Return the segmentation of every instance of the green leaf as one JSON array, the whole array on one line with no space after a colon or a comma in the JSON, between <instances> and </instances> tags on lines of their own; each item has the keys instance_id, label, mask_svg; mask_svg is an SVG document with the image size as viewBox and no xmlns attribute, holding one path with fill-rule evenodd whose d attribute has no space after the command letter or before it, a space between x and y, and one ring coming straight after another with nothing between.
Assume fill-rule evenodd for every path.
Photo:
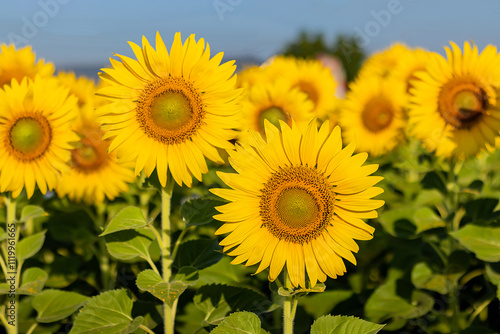
<instances>
[{"instance_id":1,"label":"green leaf","mask_svg":"<svg viewBox=\"0 0 500 334\"><path fill-rule=\"evenodd\" d=\"M83 334L100 333L104 334L129 333L135 330L142 322L143 318L139 317L134 320L131 316L133 301L128 295L126 290L123 289L119 290L113 290L102 293L89 301L76 316L74 324L69 334Z\"/></svg>"},{"instance_id":2,"label":"green leaf","mask_svg":"<svg viewBox=\"0 0 500 334\"><path fill-rule=\"evenodd\" d=\"M52 289L48 289L35 296L33 300L33 308L38 312L37 319L38 322L47 323L58 321L68 317L75 312L82 306L86 304L91 299L88 297L74 292Z\"/></svg>"},{"instance_id":3,"label":"green leaf","mask_svg":"<svg viewBox=\"0 0 500 334\"><path fill-rule=\"evenodd\" d=\"M421 289L425 289L438 292L442 294L446 294L449 293L453 286L453 281L457 281L461 274L455 274L445 275L434 272L426 263L421 262L415 265L412 270L411 277L412 282L417 288Z\"/></svg>"},{"instance_id":4,"label":"green leaf","mask_svg":"<svg viewBox=\"0 0 500 334\"><path fill-rule=\"evenodd\" d=\"M253 313L249 312L235 312L230 315L221 322L210 334L264 334L269 333L261 328L261 322L257 315Z\"/></svg>"},{"instance_id":5,"label":"green leaf","mask_svg":"<svg viewBox=\"0 0 500 334\"><path fill-rule=\"evenodd\" d=\"M224 256L220 261L213 265L204 269L199 270L199 280L197 284L200 286L214 283L227 284L231 284L235 285L242 284L246 280L248 276L252 274L255 270L248 267L242 266L238 266L232 265L230 257Z\"/></svg>"},{"instance_id":6,"label":"green leaf","mask_svg":"<svg viewBox=\"0 0 500 334\"><path fill-rule=\"evenodd\" d=\"M178 281L186 283L188 286L192 286L196 284L198 281L199 275L197 270L193 267L182 267L175 275L172 281Z\"/></svg>"},{"instance_id":7,"label":"green leaf","mask_svg":"<svg viewBox=\"0 0 500 334\"><path fill-rule=\"evenodd\" d=\"M149 292L157 298L169 305L172 306L173 302L186 290L188 286L196 284L198 277L197 271L191 267L183 267L171 282L165 282L159 274L150 269L142 271L137 277L136 284L140 290Z\"/></svg>"},{"instance_id":8,"label":"green leaf","mask_svg":"<svg viewBox=\"0 0 500 334\"><path fill-rule=\"evenodd\" d=\"M114 216L106 228L99 236L104 236L118 231L138 229L147 225L147 221L144 217L142 210L137 207L130 206L123 209Z\"/></svg>"},{"instance_id":9,"label":"green leaf","mask_svg":"<svg viewBox=\"0 0 500 334\"><path fill-rule=\"evenodd\" d=\"M216 284L218 285L209 285L199 288L193 300L196 307L206 313L204 325L214 325L218 324L225 318L228 313L238 311L246 311L253 312L258 314L267 312L273 304L267 297L255 291L243 288Z\"/></svg>"},{"instance_id":10,"label":"green leaf","mask_svg":"<svg viewBox=\"0 0 500 334\"><path fill-rule=\"evenodd\" d=\"M486 271L485 269L486 276L489 281L495 285L500 286L500 263L495 263L493 264L486 264Z\"/></svg>"},{"instance_id":11,"label":"green leaf","mask_svg":"<svg viewBox=\"0 0 500 334\"><path fill-rule=\"evenodd\" d=\"M316 319L327 313L332 312L335 306L347 300L353 296L354 292L350 290L337 290L332 291L327 291L320 293L304 296L299 299L299 303L305 310L308 314L312 315L314 319Z\"/></svg>"},{"instance_id":12,"label":"green leaf","mask_svg":"<svg viewBox=\"0 0 500 334\"><path fill-rule=\"evenodd\" d=\"M311 334L374 334L379 332L384 326L366 321L352 316L337 316L328 315L318 318L311 327Z\"/></svg>"},{"instance_id":13,"label":"green leaf","mask_svg":"<svg viewBox=\"0 0 500 334\"><path fill-rule=\"evenodd\" d=\"M228 203L223 201L215 199L198 198L187 201L181 206L181 214L184 218L186 222L186 226L202 225L207 224L213 221L213 216L219 213L214 207Z\"/></svg>"},{"instance_id":14,"label":"green leaf","mask_svg":"<svg viewBox=\"0 0 500 334\"><path fill-rule=\"evenodd\" d=\"M223 257L222 250L216 239L196 239L184 242L179 247L176 259L174 265L178 268L189 266L193 267L199 270L210 266L218 262Z\"/></svg>"},{"instance_id":15,"label":"green leaf","mask_svg":"<svg viewBox=\"0 0 500 334\"><path fill-rule=\"evenodd\" d=\"M141 259L144 260L150 259L149 248L155 239L154 233L150 230L146 228L140 228L135 230L129 230L116 232L105 236L106 245L110 255L119 260L129 262L137 262Z\"/></svg>"},{"instance_id":16,"label":"green leaf","mask_svg":"<svg viewBox=\"0 0 500 334\"><path fill-rule=\"evenodd\" d=\"M19 262L24 262L24 260L31 257L37 253L42 247L45 239L45 235L46 231L41 232L31 236L21 239L18 243L16 247L16 254Z\"/></svg>"},{"instance_id":17,"label":"green leaf","mask_svg":"<svg viewBox=\"0 0 500 334\"><path fill-rule=\"evenodd\" d=\"M416 318L424 315L431 310L434 304L434 300L431 296L419 291L412 291L410 284L402 280L389 280L374 291L365 304L365 314L370 321L377 322L381 322L391 318L400 318L407 319Z\"/></svg>"},{"instance_id":18,"label":"green leaf","mask_svg":"<svg viewBox=\"0 0 500 334\"><path fill-rule=\"evenodd\" d=\"M496 262L500 261L500 228L476 226L476 225L469 224L457 231L450 233L459 243L467 249L475 254L478 259L488 262Z\"/></svg>"},{"instance_id":19,"label":"green leaf","mask_svg":"<svg viewBox=\"0 0 500 334\"><path fill-rule=\"evenodd\" d=\"M492 220L498 218L498 211L496 215L494 211L499 202L499 198L478 198L480 199L471 200L465 204L466 216L470 217L473 223L476 223L480 221L485 221L487 222Z\"/></svg>"},{"instance_id":20,"label":"green leaf","mask_svg":"<svg viewBox=\"0 0 500 334\"><path fill-rule=\"evenodd\" d=\"M40 268L33 267L25 270L23 273L21 282L23 284L19 287L18 294L34 295L38 294L42 291L48 276L46 272Z\"/></svg>"},{"instance_id":21,"label":"green leaf","mask_svg":"<svg viewBox=\"0 0 500 334\"><path fill-rule=\"evenodd\" d=\"M432 229L436 228L445 227L446 225L445 221L440 218L431 208L427 207L423 207L415 210L413 214L413 219L417 227L417 233L420 233Z\"/></svg>"},{"instance_id":22,"label":"green leaf","mask_svg":"<svg viewBox=\"0 0 500 334\"><path fill-rule=\"evenodd\" d=\"M48 216L48 212L47 214L42 207L31 205L27 205L22 209L21 216L19 220L19 222L25 222L29 220L29 219L40 218L38 217Z\"/></svg>"},{"instance_id":23,"label":"green leaf","mask_svg":"<svg viewBox=\"0 0 500 334\"><path fill-rule=\"evenodd\" d=\"M382 225L387 232L393 236L403 238L410 238L415 236L417 229L416 225L412 221L413 212L414 212L413 208L406 206L403 207L395 208L391 210L384 211L380 216L379 220Z\"/></svg>"},{"instance_id":24,"label":"green leaf","mask_svg":"<svg viewBox=\"0 0 500 334\"><path fill-rule=\"evenodd\" d=\"M447 193L447 189L442 179L437 172L433 171L431 171L427 173L426 174L422 180L421 183L424 189L436 189L442 193L445 194Z\"/></svg>"},{"instance_id":25,"label":"green leaf","mask_svg":"<svg viewBox=\"0 0 500 334\"><path fill-rule=\"evenodd\" d=\"M386 231L393 236L403 238L413 238L418 234L434 228L445 227L446 223L429 207L421 207L419 208L406 205L402 207L398 207L391 210L385 211L380 215L380 221Z\"/></svg>"}]
</instances>

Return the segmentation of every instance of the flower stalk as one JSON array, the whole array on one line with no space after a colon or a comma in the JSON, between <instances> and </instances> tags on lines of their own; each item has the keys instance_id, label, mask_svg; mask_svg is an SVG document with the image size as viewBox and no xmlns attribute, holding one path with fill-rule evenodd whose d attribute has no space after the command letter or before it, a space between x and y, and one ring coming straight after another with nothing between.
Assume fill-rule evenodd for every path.
<instances>
[{"instance_id":1,"label":"flower stalk","mask_svg":"<svg viewBox=\"0 0 500 334\"><path fill-rule=\"evenodd\" d=\"M161 250L162 260L162 277L164 282L169 282L171 277L171 268L172 260L170 247L171 241L171 224L170 219L171 203L171 199L173 191L174 183L173 179L171 177L167 179L167 185L161 189L161 195L162 202L161 225L161 245L163 246ZM164 302L164 334L173 334L174 330L175 316L177 303L175 303L171 306Z\"/></svg>"}]
</instances>

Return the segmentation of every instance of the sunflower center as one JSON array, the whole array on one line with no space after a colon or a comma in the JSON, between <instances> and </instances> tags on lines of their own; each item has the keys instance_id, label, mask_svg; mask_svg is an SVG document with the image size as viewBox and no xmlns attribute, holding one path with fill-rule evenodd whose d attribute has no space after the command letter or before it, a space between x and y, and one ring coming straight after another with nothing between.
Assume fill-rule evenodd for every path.
<instances>
[{"instance_id":1,"label":"sunflower center","mask_svg":"<svg viewBox=\"0 0 500 334\"><path fill-rule=\"evenodd\" d=\"M260 214L264 226L278 239L301 244L309 242L319 236L330 223L333 215L335 197L332 187L324 176L315 169L302 166L291 166L282 169L272 175L263 188L260 203Z\"/></svg>"},{"instance_id":2,"label":"sunflower center","mask_svg":"<svg viewBox=\"0 0 500 334\"><path fill-rule=\"evenodd\" d=\"M279 122L280 120L286 122L288 121L288 117L282 109L278 107L272 106L271 107L266 109L262 111L261 112L259 116L259 124L260 128L264 133L264 120L267 120L266 119L272 124L279 128Z\"/></svg>"},{"instance_id":3,"label":"sunflower center","mask_svg":"<svg viewBox=\"0 0 500 334\"><path fill-rule=\"evenodd\" d=\"M8 141L7 147L10 147L12 153L21 160L26 161L30 161L39 157L45 153L51 141L51 130L48 122L41 114L30 113L30 114L19 118L16 120L9 130Z\"/></svg>"},{"instance_id":4,"label":"sunflower center","mask_svg":"<svg viewBox=\"0 0 500 334\"><path fill-rule=\"evenodd\" d=\"M181 77L170 77L168 78L155 81L149 84L143 91L138 101L136 109L137 120L146 135L160 142L168 145L181 143L192 137L203 124L205 112L202 102L201 95L193 86L192 84Z\"/></svg>"},{"instance_id":5,"label":"sunflower center","mask_svg":"<svg viewBox=\"0 0 500 334\"><path fill-rule=\"evenodd\" d=\"M311 84L311 83L302 81L298 83L296 87L298 87L302 92L306 93L306 94L311 101L316 105L318 101L318 93L315 87Z\"/></svg>"},{"instance_id":6,"label":"sunflower center","mask_svg":"<svg viewBox=\"0 0 500 334\"><path fill-rule=\"evenodd\" d=\"M151 116L153 121L160 127L169 130L174 130L179 128L188 123L192 116L191 108L189 100L180 92L168 91L155 98L151 105Z\"/></svg>"},{"instance_id":7,"label":"sunflower center","mask_svg":"<svg viewBox=\"0 0 500 334\"><path fill-rule=\"evenodd\" d=\"M488 109L488 96L481 86L468 79L463 78L461 79L456 79L449 82L442 88L439 99L439 111L446 122L458 129L468 128L477 122L482 114Z\"/></svg>"},{"instance_id":8,"label":"sunflower center","mask_svg":"<svg viewBox=\"0 0 500 334\"><path fill-rule=\"evenodd\" d=\"M96 171L106 164L109 156L107 150L109 143L106 141L102 141L102 131L95 129L91 129L87 130L82 130L81 133L83 136L79 143L80 147L72 150L72 159L73 167L79 171L85 173Z\"/></svg>"},{"instance_id":9,"label":"sunflower center","mask_svg":"<svg viewBox=\"0 0 500 334\"><path fill-rule=\"evenodd\" d=\"M280 195L276 206L278 214L284 224L286 224L291 228L301 228L306 226L313 222L317 218L318 208L314 197L305 190L300 188L290 188L284 190Z\"/></svg>"},{"instance_id":10,"label":"sunflower center","mask_svg":"<svg viewBox=\"0 0 500 334\"><path fill-rule=\"evenodd\" d=\"M374 132L379 132L383 130L388 127L391 123L394 116L394 112L392 104L386 99L380 96L371 99L366 104L364 109L362 113L362 120L364 125L369 131Z\"/></svg>"}]
</instances>

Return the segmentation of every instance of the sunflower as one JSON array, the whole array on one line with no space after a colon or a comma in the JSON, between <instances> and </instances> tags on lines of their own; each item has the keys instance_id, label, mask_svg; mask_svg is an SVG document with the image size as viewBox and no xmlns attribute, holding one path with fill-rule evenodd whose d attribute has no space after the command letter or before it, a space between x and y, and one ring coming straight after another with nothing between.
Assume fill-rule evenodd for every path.
<instances>
[{"instance_id":1,"label":"sunflower","mask_svg":"<svg viewBox=\"0 0 500 334\"><path fill-rule=\"evenodd\" d=\"M30 46L17 50L14 45L10 45L0 44L0 88L6 84L10 84L11 80L16 79L19 83L24 77L28 77L34 79L36 75L44 77L49 77L53 75L54 71L54 67L52 63L45 63L43 59L42 59L35 63L36 56L32 51Z\"/></svg>"},{"instance_id":2,"label":"sunflower","mask_svg":"<svg viewBox=\"0 0 500 334\"><path fill-rule=\"evenodd\" d=\"M74 130L82 137L71 152L70 169L62 174L56 187L56 191L60 197L67 196L72 200L78 202L83 201L88 204L96 203L101 203L106 196L111 201L119 195L128 190L128 183L132 182L135 178L133 171L129 163L117 161L116 152L107 153L109 141L102 140L103 132L99 128L98 124L89 120L85 120Z\"/></svg>"},{"instance_id":3,"label":"sunflower","mask_svg":"<svg viewBox=\"0 0 500 334\"><path fill-rule=\"evenodd\" d=\"M238 79L237 86L240 87L247 88L252 87L256 84L262 82L266 82L271 81L274 79L267 76L264 68L257 66L248 66L241 71L238 75Z\"/></svg>"},{"instance_id":4,"label":"sunflower","mask_svg":"<svg viewBox=\"0 0 500 334\"><path fill-rule=\"evenodd\" d=\"M392 150L404 140L404 128L406 123L403 108L407 103L406 84L402 81L389 78L381 78L375 75L366 74L359 77L351 84L341 111L339 123L344 131L345 138L348 142L356 140L359 151L366 151L375 156L383 154Z\"/></svg>"},{"instance_id":5,"label":"sunflower","mask_svg":"<svg viewBox=\"0 0 500 334\"><path fill-rule=\"evenodd\" d=\"M451 48L445 47L447 59L436 53L431 54L426 70L415 74L418 80L411 81L415 87L410 90L412 94L409 121L412 134L423 141L425 147L439 156L447 158L455 157L463 159L476 155L488 146L495 146L495 137L499 137L500 123L500 114L497 90L500 85L500 57L495 46L489 45L479 54L477 47L465 41L463 55L460 49L455 43L451 43Z\"/></svg>"},{"instance_id":6,"label":"sunflower","mask_svg":"<svg viewBox=\"0 0 500 334\"><path fill-rule=\"evenodd\" d=\"M106 196L110 201L128 189L128 183L136 179L129 163L117 161L116 152L108 153L109 140L102 140L103 131L99 129L99 124L95 121L94 108L95 103L94 99L96 88L94 82L84 77L77 78L73 73L58 73L58 79L70 87L72 92L78 97L78 104L80 108L80 113L73 127L74 131L80 136L80 140L75 144L75 148L71 152L71 159L69 163L70 168L61 175L56 187L56 191L60 197L67 196L72 200L78 202L84 201L89 204L102 202Z\"/></svg>"},{"instance_id":7,"label":"sunflower","mask_svg":"<svg viewBox=\"0 0 500 334\"><path fill-rule=\"evenodd\" d=\"M270 82L263 82L248 88L247 94L242 101L242 129L252 129L260 132L264 135L264 121L266 119L276 126L279 126L279 119L291 125L292 119L300 126L306 126L310 120L314 115L312 112L313 108L313 104L303 92L296 88L292 88L289 83L280 79Z\"/></svg>"},{"instance_id":8,"label":"sunflower","mask_svg":"<svg viewBox=\"0 0 500 334\"><path fill-rule=\"evenodd\" d=\"M60 172L66 168L66 163L70 158L71 142L78 141L78 136L70 129L77 112L76 97L68 94L68 89L59 85L56 79L36 77L34 81L25 77L19 84L14 78L10 86L6 84L0 92L0 135L4 144L0 150L0 192L12 191L13 197L17 197L25 186L28 198L32 197L36 184L43 194L54 187Z\"/></svg>"},{"instance_id":9,"label":"sunflower","mask_svg":"<svg viewBox=\"0 0 500 334\"><path fill-rule=\"evenodd\" d=\"M159 33L156 34L156 50L152 48L147 39L143 36L142 47L130 42L137 60L125 56L117 55L121 61L111 59L112 68L101 70L100 77L111 85L97 91L100 95L109 97L113 102L98 109L98 120L106 132L103 139L112 138L109 151L116 151L119 159L135 160L135 174L143 170L148 177L156 167L161 186L166 186L168 170L178 185L184 184L191 186L193 176L200 180L203 173L208 171L205 157L215 162L224 163L216 148L232 149L233 145L229 141L237 136L240 106L238 102L241 90L235 88L236 81L234 60L220 65L223 56L222 52L211 58L209 46L201 39L197 42L194 35L190 36L183 45L180 33L176 33L169 53Z\"/></svg>"},{"instance_id":10,"label":"sunflower","mask_svg":"<svg viewBox=\"0 0 500 334\"><path fill-rule=\"evenodd\" d=\"M290 83L292 87L297 88L304 92L313 103L313 114L322 119L326 117L327 113L334 109L337 101L335 97L336 88L337 84L329 68L325 67L319 60L313 59L300 59L292 57L276 56L266 68L269 77L279 77Z\"/></svg>"},{"instance_id":11,"label":"sunflower","mask_svg":"<svg viewBox=\"0 0 500 334\"><path fill-rule=\"evenodd\" d=\"M331 132L328 120L318 129L314 119L303 134L293 122L291 129L285 122L280 122L281 131L266 121L266 141L255 131L248 142L241 143L230 155L229 161L237 173L218 173L220 179L232 189L214 188L211 192L231 202L216 208L221 213L213 217L225 223L216 231L217 235L229 233L220 243L228 254L235 257L232 263L250 266L259 263L256 274L269 267L269 280L274 281L285 266L293 287L306 287L306 273L311 286L325 281L327 276L334 278L345 273L346 269L343 258L356 265L353 253L358 251L358 246L354 240L370 240L375 229L364 222L362 218L374 218L378 215L375 210L383 205L384 201L371 199L382 192L382 188L372 187L383 178L369 175L377 171L378 165L362 165L368 156L365 152L352 156L356 144L352 143L342 149L340 127L335 127Z\"/></svg>"},{"instance_id":12,"label":"sunflower","mask_svg":"<svg viewBox=\"0 0 500 334\"><path fill-rule=\"evenodd\" d=\"M429 59L429 51L421 48L409 49L410 52L405 53L405 57L403 61L399 61L396 65L391 75L396 79L402 81L406 84L408 95L412 85L412 81L416 79L415 74L419 71L425 70L425 68Z\"/></svg>"},{"instance_id":13,"label":"sunflower","mask_svg":"<svg viewBox=\"0 0 500 334\"><path fill-rule=\"evenodd\" d=\"M62 85L66 86L70 89L70 93L74 95L78 98L78 105L81 110L91 110L86 112L91 114L87 118L92 118L93 111L95 103L96 86L94 81L84 76L76 76L74 72L59 71L56 77Z\"/></svg>"},{"instance_id":14,"label":"sunflower","mask_svg":"<svg viewBox=\"0 0 500 334\"><path fill-rule=\"evenodd\" d=\"M407 60L411 55L411 49L402 43L396 43L387 48L369 56L364 62L359 72L359 76L370 75L375 75L383 78L396 73L396 69L402 62L408 62Z\"/></svg>"}]
</instances>

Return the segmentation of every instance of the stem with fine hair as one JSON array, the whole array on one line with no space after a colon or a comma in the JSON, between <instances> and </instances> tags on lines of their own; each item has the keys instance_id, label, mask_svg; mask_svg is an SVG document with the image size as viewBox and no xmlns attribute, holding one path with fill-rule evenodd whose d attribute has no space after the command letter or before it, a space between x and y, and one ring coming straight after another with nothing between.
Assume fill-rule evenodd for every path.
<instances>
[{"instance_id":1,"label":"stem with fine hair","mask_svg":"<svg viewBox=\"0 0 500 334\"><path fill-rule=\"evenodd\" d=\"M174 184L173 178L168 177L166 186L162 188L161 193L162 208L161 217L161 241L162 247L161 251L162 257L162 277L164 282L169 282L171 275L171 266L172 262L170 246L171 242L171 235L170 212L171 200ZM174 329L175 309L176 303L171 306L164 302L164 334L174 334Z\"/></svg>"},{"instance_id":2,"label":"stem with fine hair","mask_svg":"<svg viewBox=\"0 0 500 334\"><path fill-rule=\"evenodd\" d=\"M286 296L284 301L283 310L283 334L293 334L293 326L297 305L298 299L296 295L292 295L290 296ZM287 271L285 269L284 275L285 281L284 286L287 291L291 291L291 282Z\"/></svg>"}]
</instances>

